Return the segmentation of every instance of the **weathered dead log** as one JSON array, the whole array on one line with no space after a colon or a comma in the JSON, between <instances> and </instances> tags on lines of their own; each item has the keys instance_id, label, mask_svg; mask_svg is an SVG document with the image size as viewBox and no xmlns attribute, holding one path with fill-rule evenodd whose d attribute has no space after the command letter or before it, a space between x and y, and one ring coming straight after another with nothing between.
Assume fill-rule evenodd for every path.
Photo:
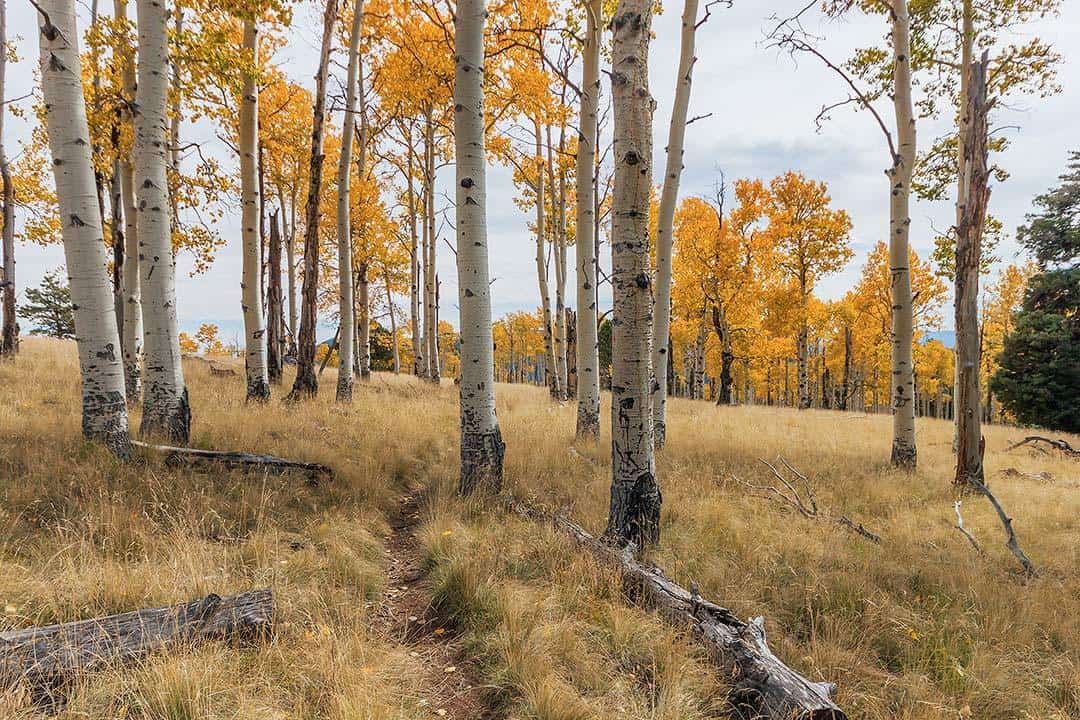
<instances>
[{"instance_id":1,"label":"weathered dead log","mask_svg":"<svg viewBox=\"0 0 1080 720\"><path fill-rule=\"evenodd\" d=\"M666 621L680 629L687 629L704 644L711 658L722 668L723 676L732 686L731 701L737 708L751 712L752 716L778 720L846 720L847 716L830 698L836 687L831 683L810 681L782 662L768 647L762 617L742 621L725 608L703 599L698 594L687 590L665 577L660 569L646 567L635 559L631 548L620 550L597 539L577 524L562 516L553 516L518 503L512 503L513 510L528 517L550 519L559 528L589 550L604 564L616 568L621 574L627 595L636 602L659 613Z\"/></svg>"},{"instance_id":2,"label":"weathered dead log","mask_svg":"<svg viewBox=\"0 0 1080 720\"><path fill-rule=\"evenodd\" d=\"M236 376L236 371L232 368L223 368L215 366L211 361L210 368L211 375L218 376Z\"/></svg>"},{"instance_id":3,"label":"weathered dead log","mask_svg":"<svg viewBox=\"0 0 1080 720\"><path fill-rule=\"evenodd\" d=\"M1045 443L1058 450L1070 457L1080 457L1080 450L1073 448L1065 439L1055 439L1032 435L1025 437L1022 441L1015 443L1007 448L1007 452L1026 445L1032 445L1037 447L1037 443Z\"/></svg>"},{"instance_id":4,"label":"weathered dead log","mask_svg":"<svg viewBox=\"0 0 1080 720\"><path fill-rule=\"evenodd\" d=\"M261 589L223 598L214 594L183 604L160 608L146 609L98 618L0 633L0 690L24 683L39 697L48 697L52 691L79 674L99 669L107 665L129 661L162 649L216 639L245 640L256 639L269 630L273 614L272 590Z\"/></svg>"},{"instance_id":5,"label":"weathered dead log","mask_svg":"<svg viewBox=\"0 0 1080 720\"><path fill-rule=\"evenodd\" d=\"M241 452L209 450L150 444L140 441L131 441L135 446L165 455L166 463L177 465L219 465L227 467L276 474L283 474L295 471L307 475L309 485L317 485L321 479L332 480L333 472L329 466L320 463L296 461L268 455Z\"/></svg>"}]
</instances>

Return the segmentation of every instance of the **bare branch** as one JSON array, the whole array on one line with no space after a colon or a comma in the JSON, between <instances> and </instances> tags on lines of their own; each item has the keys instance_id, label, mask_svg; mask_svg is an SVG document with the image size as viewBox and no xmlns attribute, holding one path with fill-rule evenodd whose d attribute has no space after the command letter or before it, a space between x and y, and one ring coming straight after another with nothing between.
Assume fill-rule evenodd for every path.
<instances>
[{"instance_id":1,"label":"bare branch","mask_svg":"<svg viewBox=\"0 0 1080 720\"><path fill-rule=\"evenodd\" d=\"M978 543L971 533L965 528L961 512L961 500L956 500L954 504L954 508L957 520L955 527L958 531L966 537L978 554L982 555L983 551Z\"/></svg>"}]
</instances>

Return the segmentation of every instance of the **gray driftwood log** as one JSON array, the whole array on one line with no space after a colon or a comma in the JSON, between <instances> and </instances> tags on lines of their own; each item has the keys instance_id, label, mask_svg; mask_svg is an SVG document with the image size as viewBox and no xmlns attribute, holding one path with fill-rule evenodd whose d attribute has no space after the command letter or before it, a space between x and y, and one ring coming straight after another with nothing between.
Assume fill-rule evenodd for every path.
<instances>
[{"instance_id":1,"label":"gray driftwood log","mask_svg":"<svg viewBox=\"0 0 1080 720\"><path fill-rule=\"evenodd\" d=\"M600 561L619 570L627 593L634 601L659 613L666 621L680 629L687 628L704 644L712 660L723 669L724 676L733 688L731 701L737 708L750 711L752 716L778 720L847 720L847 715L830 699L836 688L834 683L810 681L788 666L773 653L767 643L762 616L744 622L727 609L701 598L696 591L689 591L665 577L659 569L646 567L636 560L630 547L621 551L593 536L577 524L562 516L554 516L515 502L513 509L518 513L535 518L546 518L592 552Z\"/></svg>"},{"instance_id":2,"label":"gray driftwood log","mask_svg":"<svg viewBox=\"0 0 1080 720\"><path fill-rule=\"evenodd\" d=\"M166 648L214 639L249 640L268 632L273 617L273 600L271 589L260 589L232 596L222 597L214 594L183 604L160 608L144 609L110 616L0 633L0 690L24 683L39 697L49 698L53 691L77 675L114 663L129 661Z\"/></svg>"},{"instance_id":3,"label":"gray driftwood log","mask_svg":"<svg viewBox=\"0 0 1080 720\"><path fill-rule=\"evenodd\" d=\"M317 485L320 479L332 479L333 471L329 466L320 463L296 461L269 455L241 452L209 450L158 445L133 440L132 445L165 455L166 463L181 465L216 465L253 471L264 471L273 474L284 474L288 472L299 472L305 475L310 485Z\"/></svg>"}]
</instances>

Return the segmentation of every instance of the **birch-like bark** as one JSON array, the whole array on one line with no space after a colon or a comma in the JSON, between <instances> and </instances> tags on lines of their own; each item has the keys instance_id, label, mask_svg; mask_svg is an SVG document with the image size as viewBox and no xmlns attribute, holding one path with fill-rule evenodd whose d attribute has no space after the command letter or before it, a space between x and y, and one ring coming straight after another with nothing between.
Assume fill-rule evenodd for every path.
<instances>
[{"instance_id":1,"label":"birch-like bark","mask_svg":"<svg viewBox=\"0 0 1080 720\"><path fill-rule=\"evenodd\" d=\"M486 214L486 172L483 80L485 0L458 0L455 16L455 49L454 124L456 168L456 203L457 255L461 340L460 422L461 454L460 492L468 494L480 489L498 493L502 483L504 446L496 414Z\"/></svg>"},{"instance_id":2,"label":"birch-like bark","mask_svg":"<svg viewBox=\"0 0 1080 720\"><path fill-rule=\"evenodd\" d=\"M369 264L365 261L361 263L357 276L358 295L357 299L358 305L357 327L358 339L358 355L356 359L357 375L364 381L370 380L371 372L370 332L371 328Z\"/></svg>"},{"instance_id":3,"label":"birch-like bark","mask_svg":"<svg viewBox=\"0 0 1080 720\"><path fill-rule=\"evenodd\" d=\"M440 356L438 344L438 311L436 270L437 244L435 220L435 130L431 108L427 108L425 119L425 139L424 194L425 213L424 236L424 285L425 307L424 317L427 360L427 378L437 385L440 381L441 373Z\"/></svg>"},{"instance_id":4,"label":"birch-like bark","mask_svg":"<svg viewBox=\"0 0 1080 720\"><path fill-rule=\"evenodd\" d=\"M268 377L271 383L280 384L282 380L283 320L281 281L281 265L282 237L279 220L280 207L270 213L268 260L267 339Z\"/></svg>"},{"instance_id":5,"label":"birch-like bark","mask_svg":"<svg viewBox=\"0 0 1080 720\"><path fill-rule=\"evenodd\" d=\"M597 259L595 249L595 167L598 105L600 88L599 63L600 25L602 6L600 0L585 0L586 30L582 59L582 74L580 108L580 126L576 164L576 296L578 309L576 326L577 372L577 413L576 434L578 438L598 441L600 433L599 421L600 407L596 290L597 282Z\"/></svg>"},{"instance_id":6,"label":"birch-like bark","mask_svg":"<svg viewBox=\"0 0 1080 720\"><path fill-rule=\"evenodd\" d=\"M963 214L957 227L955 257L955 300L956 362L958 377L955 411L957 438L957 461L954 483L961 487L979 487L984 481L981 442L981 420L979 371L981 362L978 299L982 236L989 197L987 134L987 56L984 52L982 60L968 66L968 105L964 112L969 120L963 148L966 194Z\"/></svg>"},{"instance_id":7,"label":"birch-like bark","mask_svg":"<svg viewBox=\"0 0 1080 720\"><path fill-rule=\"evenodd\" d=\"M124 223L124 264L122 273L124 306L122 333L123 359L127 399L132 405L141 402L143 353L143 315L141 291L140 260L138 233L138 212L135 194L134 166L129 155L121 160L120 180ZM126 107L121 114L122 121L131 126L134 136L134 119L131 109L134 105L137 85L133 48L124 43L119 50L121 66L123 99ZM126 25L128 20L126 0L114 0L114 17Z\"/></svg>"},{"instance_id":8,"label":"birch-like bark","mask_svg":"<svg viewBox=\"0 0 1080 720\"><path fill-rule=\"evenodd\" d=\"M118 330L123 328L123 272L125 241L124 234L123 201L120 177L121 173L121 165L119 159L114 159L109 177L110 223L112 258L112 281L114 301L114 309ZM116 118L111 133L111 151L116 152L119 144L120 118Z\"/></svg>"},{"instance_id":9,"label":"birch-like bark","mask_svg":"<svg viewBox=\"0 0 1080 720\"><path fill-rule=\"evenodd\" d=\"M614 113L614 153L615 170L612 215L612 284L613 288L612 355L612 481L607 536L619 544L633 543L640 549L659 542L661 495L655 471L652 410L650 405L652 302L649 243L649 209L652 161L652 102L648 81L648 51L651 26L651 0L620 0L612 22L613 40L611 82Z\"/></svg>"},{"instance_id":10,"label":"birch-like bark","mask_svg":"<svg viewBox=\"0 0 1080 720\"><path fill-rule=\"evenodd\" d=\"M664 446L666 439L666 402L668 391L666 370L670 348L667 340L670 334L673 242L673 225L683 164L684 144L695 54L695 42L698 6L698 0L685 0L682 18L679 65L668 135L666 166L659 205L656 247L656 302L654 311L652 363L654 378L652 403L653 407L654 439L657 449Z\"/></svg>"},{"instance_id":11,"label":"birch-like bark","mask_svg":"<svg viewBox=\"0 0 1080 720\"><path fill-rule=\"evenodd\" d=\"M167 10L163 0L138 0L138 83L136 95L135 182L139 219L137 225L143 306L145 365L141 435L161 435L175 445L186 445L189 439L191 416L181 362L177 324L175 264L171 240L171 216L167 175L167 107L169 59L167 41Z\"/></svg>"},{"instance_id":12,"label":"birch-like bark","mask_svg":"<svg viewBox=\"0 0 1080 720\"><path fill-rule=\"evenodd\" d=\"M393 359L393 371L395 375L400 374L401 368L400 352L396 314L392 296L390 276L388 268L384 267L384 274L383 281L389 317Z\"/></svg>"},{"instance_id":13,"label":"birch-like bark","mask_svg":"<svg viewBox=\"0 0 1080 720\"><path fill-rule=\"evenodd\" d=\"M131 452L122 363L119 354L120 343L106 261L106 250L91 158L91 149L82 79L74 3L70 0L41 0L39 17L40 67L48 133L76 331L82 390L82 427L85 438L103 441L115 455L127 458Z\"/></svg>"},{"instance_id":14,"label":"birch-like bark","mask_svg":"<svg viewBox=\"0 0 1080 720\"><path fill-rule=\"evenodd\" d=\"M293 400L314 397L318 391L318 381L315 371L315 353L317 322L317 299L319 264L319 225L322 177L324 161L324 136L326 89L329 61L337 15L337 0L326 0L323 21L323 32L314 98L309 180L305 222L304 267L297 360L297 374L289 398Z\"/></svg>"},{"instance_id":15,"label":"birch-like bark","mask_svg":"<svg viewBox=\"0 0 1080 720\"><path fill-rule=\"evenodd\" d=\"M410 248L410 327L413 350L413 374L418 377L424 377L426 373L426 349L421 328L421 300L420 295L421 273L420 242L417 221L418 208L414 182L414 151L412 143L412 126L411 121L406 128L406 141L408 146L406 150L406 177L407 201L409 213Z\"/></svg>"},{"instance_id":16,"label":"birch-like bark","mask_svg":"<svg viewBox=\"0 0 1080 720\"><path fill-rule=\"evenodd\" d=\"M550 394L555 399L560 399L562 394L555 358L552 315L547 263L545 255L546 245L546 222L545 165L543 159L541 129L539 119L534 119L534 129L537 177L535 186L536 198L536 247L535 258L542 313L545 366L546 379Z\"/></svg>"},{"instance_id":17,"label":"birch-like bark","mask_svg":"<svg viewBox=\"0 0 1080 720\"><path fill-rule=\"evenodd\" d=\"M4 120L7 102L0 104L0 181L2 185L0 217L2 224L2 252L3 256L2 297L3 324L0 333L0 356L12 357L18 351L18 328L16 314L16 290L14 244L14 187L4 143ZM0 101L4 101L6 89L7 36L6 31L6 0L0 0Z\"/></svg>"},{"instance_id":18,"label":"birch-like bark","mask_svg":"<svg viewBox=\"0 0 1080 720\"><path fill-rule=\"evenodd\" d=\"M357 0L354 6L349 42L345 104L337 179L337 229L339 284L339 317L342 330L339 345L339 366L336 393L336 401L348 403L352 401L353 387L352 374L355 320L354 311L355 302L353 284L353 259L351 229L351 169L359 71L359 46L363 9L362 0Z\"/></svg>"},{"instance_id":19,"label":"birch-like bark","mask_svg":"<svg viewBox=\"0 0 1080 720\"><path fill-rule=\"evenodd\" d=\"M549 192L553 195L554 225L552 236L552 258L554 262L555 288L555 303L553 323L553 340L555 367L559 390L558 400L566 399L567 391L565 292L566 259L565 172L560 171L557 184L555 176L555 149L552 142L550 124L546 129L548 154ZM560 138L559 146L560 152L564 145L564 133Z\"/></svg>"},{"instance_id":20,"label":"birch-like bark","mask_svg":"<svg viewBox=\"0 0 1080 720\"><path fill-rule=\"evenodd\" d=\"M796 338L796 348L797 352L796 361L798 400L797 408L801 410L811 408L811 399L808 360L808 328L805 320L802 320L799 327ZM807 297L804 289L802 297Z\"/></svg>"},{"instance_id":21,"label":"birch-like bark","mask_svg":"<svg viewBox=\"0 0 1080 720\"><path fill-rule=\"evenodd\" d=\"M286 263L288 317L289 319L287 353L295 358L296 352L298 313L296 293L296 259L295 255L296 223L296 193L294 185L293 195L288 205L290 218L283 233L285 247ZM286 207L283 193L279 192L282 209L282 226L286 225L284 208Z\"/></svg>"},{"instance_id":22,"label":"birch-like bark","mask_svg":"<svg viewBox=\"0 0 1080 720\"><path fill-rule=\"evenodd\" d=\"M914 468L917 462L913 354L913 315L909 247L911 178L916 157L916 130L912 98L910 51L910 18L908 12L908 0L893 0L892 25L892 42L894 50L894 103L898 144L892 167L887 171L891 182L889 258L891 270L892 327L892 348L891 352L893 432L891 460L894 466Z\"/></svg>"},{"instance_id":23,"label":"birch-like bark","mask_svg":"<svg viewBox=\"0 0 1080 720\"><path fill-rule=\"evenodd\" d=\"M171 85L172 91L169 98L170 104L168 109L169 127L169 164L171 171L170 181L174 183L170 188L170 203L172 214L172 224L179 225L179 208L174 186L180 177L180 132L181 114L180 110L181 96L180 89L181 85L179 68L177 64L173 63L171 69ZM184 10L179 3L175 3L173 14L174 25L173 32L175 38L181 38L183 31Z\"/></svg>"},{"instance_id":24,"label":"birch-like bark","mask_svg":"<svg viewBox=\"0 0 1080 720\"><path fill-rule=\"evenodd\" d=\"M246 401L264 401L270 398L266 325L263 313L262 264L260 235L261 195L257 172L259 90L255 73L259 56L258 29L254 18L244 18L242 46L245 54L250 54L253 71L244 73L239 116L239 142L242 218L242 237L243 255L241 289L245 336Z\"/></svg>"}]
</instances>

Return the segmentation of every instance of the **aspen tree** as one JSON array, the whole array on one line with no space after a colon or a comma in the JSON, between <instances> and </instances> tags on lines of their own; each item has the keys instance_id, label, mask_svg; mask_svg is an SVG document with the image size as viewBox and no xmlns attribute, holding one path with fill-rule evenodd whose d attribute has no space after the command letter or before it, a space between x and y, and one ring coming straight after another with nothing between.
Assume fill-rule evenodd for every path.
<instances>
[{"instance_id":1,"label":"aspen tree","mask_svg":"<svg viewBox=\"0 0 1080 720\"><path fill-rule=\"evenodd\" d=\"M171 235L171 215L167 174L167 104L169 63L167 40L167 10L163 0L137 0L138 52L138 79L135 108L135 183L139 217L137 225L143 305L145 363L141 435L162 435L174 444L186 445L189 437L191 416L181 362L177 323L175 267Z\"/></svg>"},{"instance_id":2,"label":"aspen tree","mask_svg":"<svg viewBox=\"0 0 1080 720\"><path fill-rule=\"evenodd\" d=\"M284 214L281 207L270 212L268 260L267 307L267 341L268 377L271 383L280 384L282 379L283 323L283 307L281 281L282 234L280 230L279 213Z\"/></svg>"},{"instance_id":3,"label":"aspen tree","mask_svg":"<svg viewBox=\"0 0 1080 720\"><path fill-rule=\"evenodd\" d=\"M18 328L16 314L16 299L14 241L14 210L15 198L14 187L4 143L4 118L8 109L5 101L0 107L0 181L2 185L0 219L2 226L2 254L3 258L2 273L2 303L3 325L0 334L0 357L14 355L18 348ZM0 0L0 102L5 98L7 53L6 14L6 0Z\"/></svg>"},{"instance_id":4,"label":"aspen tree","mask_svg":"<svg viewBox=\"0 0 1080 720\"><path fill-rule=\"evenodd\" d=\"M455 136L457 233L461 352L460 412L461 454L460 490L465 495L481 489L497 492L502 483L504 446L496 414L486 211L486 173L484 103L484 27L486 12L483 0L458 0L454 19L455 38L454 131Z\"/></svg>"},{"instance_id":5,"label":"aspen tree","mask_svg":"<svg viewBox=\"0 0 1080 720\"><path fill-rule=\"evenodd\" d=\"M435 168L436 140L433 110L430 105L425 108L425 147L423 192L424 196L424 293L425 300L424 314L426 349L427 358L426 377L437 385L441 381L441 365L438 341L438 280L436 272L437 246L435 215L435 189L436 173Z\"/></svg>"},{"instance_id":6,"label":"aspen tree","mask_svg":"<svg viewBox=\"0 0 1080 720\"><path fill-rule=\"evenodd\" d=\"M557 163L555 156L556 149L551 136L551 124L546 129L548 164L547 162L549 184L554 214L551 236L551 257L554 262L555 300L553 323L553 341L554 367L559 390L556 398L561 401L566 398L568 391L565 300L566 270L566 257L565 170L560 168L558 182L556 178L555 167ZM559 143L560 159L564 146L565 128L563 128Z\"/></svg>"},{"instance_id":7,"label":"aspen tree","mask_svg":"<svg viewBox=\"0 0 1080 720\"><path fill-rule=\"evenodd\" d=\"M350 180L359 70L359 47L363 8L362 0L357 0L354 7L349 40L346 93L337 181L337 226L339 285L339 317L341 325L341 337L338 345L339 365L336 399L340 402L352 402L352 373L355 323L354 319L353 264L351 229Z\"/></svg>"},{"instance_id":8,"label":"aspen tree","mask_svg":"<svg viewBox=\"0 0 1080 720\"><path fill-rule=\"evenodd\" d=\"M141 401L143 352L143 321L138 230L138 212L135 191L134 167L130 156L121 159L120 178L124 225L124 261L122 273L123 313L122 342L127 401L136 404ZM137 83L132 44L127 41L129 33L126 0L114 0L114 16L122 29L124 41L119 46L124 110L121 115L122 122L131 127L134 136L134 119L132 109L134 107Z\"/></svg>"},{"instance_id":9,"label":"aspen tree","mask_svg":"<svg viewBox=\"0 0 1080 720\"><path fill-rule=\"evenodd\" d=\"M683 167L684 142L693 71L695 61L694 48L697 25L698 0L685 0L681 28L681 44L676 89L668 133L667 160L658 213L656 256L656 302L654 310L652 364L655 381L653 385L654 441L657 447L662 447L666 439L666 426L667 368L670 350L668 343L672 306L671 297L672 275L673 229L680 180Z\"/></svg>"},{"instance_id":10,"label":"aspen tree","mask_svg":"<svg viewBox=\"0 0 1080 720\"><path fill-rule=\"evenodd\" d=\"M420 378L426 375L426 348L423 338L421 318L421 283L422 274L419 235L417 217L419 211L414 181L414 150L412 146L412 135L413 124L410 119L406 125L406 198L409 217L410 249L410 329L412 337L413 357L413 374Z\"/></svg>"},{"instance_id":11,"label":"aspen tree","mask_svg":"<svg viewBox=\"0 0 1080 720\"><path fill-rule=\"evenodd\" d=\"M314 366L317 323L317 299L319 264L319 227L321 188L324 159L323 143L324 139L326 88L329 69L329 62L338 10L337 0L326 0L323 18L323 30L313 106L309 183L305 219L304 264L297 360L297 373L289 399L296 400L317 395L318 381Z\"/></svg>"},{"instance_id":12,"label":"aspen tree","mask_svg":"<svg viewBox=\"0 0 1080 720\"><path fill-rule=\"evenodd\" d=\"M914 369L913 356L913 318L909 248L911 182L916 156L916 130L912 99L910 24L907 0L893 0L891 14L894 63L893 90L897 143L893 156L893 163L888 172L891 183L889 251L893 310L892 321L891 382L893 421L892 465L913 469L917 462L915 427Z\"/></svg>"},{"instance_id":13,"label":"aspen tree","mask_svg":"<svg viewBox=\"0 0 1080 720\"><path fill-rule=\"evenodd\" d=\"M122 363L119 354L119 339L112 292L106 266L106 250L92 164L74 5L73 0L42 0L39 6L40 64L48 135L76 330L82 390L82 427L85 438L103 441L115 455L126 457L131 453Z\"/></svg>"},{"instance_id":14,"label":"aspen tree","mask_svg":"<svg viewBox=\"0 0 1080 720\"><path fill-rule=\"evenodd\" d=\"M602 7L601 0L585 0L586 30L582 59L582 75L580 105L580 127L576 163L576 296L578 309L576 322L577 408L576 434L578 438L598 441L600 432L599 422L600 406L596 290L598 269L595 248L595 168L598 104L600 87L599 64L600 31Z\"/></svg>"},{"instance_id":15,"label":"aspen tree","mask_svg":"<svg viewBox=\"0 0 1080 720\"><path fill-rule=\"evenodd\" d=\"M253 14L243 19L243 50L252 64L243 74L243 84L239 115L239 144L242 216L241 220L243 253L241 289L245 336L246 395L248 401L266 401L270 396L267 350L267 336L263 309L261 241L259 229L261 209L261 193L257 175L257 156L259 139L259 91L257 80L259 49L257 19Z\"/></svg>"},{"instance_id":16,"label":"aspen tree","mask_svg":"<svg viewBox=\"0 0 1080 720\"><path fill-rule=\"evenodd\" d=\"M546 377L550 395L558 400L562 393L556 364L551 303L548 276L548 268L545 255L546 245L546 222L545 169L543 160L541 128L539 119L534 119L534 129L536 161L536 181L535 185L536 203L536 247L535 258L543 320L544 354L546 365Z\"/></svg>"},{"instance_id":17,"label":"aspen tree","mask_svg":"<svg viewBox=\"0 0 1080 720\"><path fill-rule=\"evenodd\" d=\"M649 248L649 212L652 161L652 102L648 82L648 51L651 28L651 2L647 0L620 0L612 21L613 41L611 81L614 116L614 154L615 169L612 214L612 284L613 288L612 373L612 481L607 536L620 544L633 543L639 548L659 542L661 495L656 476L653 442L653 418L650 404L652 303Z\"/></svg>"}]
</instances>

